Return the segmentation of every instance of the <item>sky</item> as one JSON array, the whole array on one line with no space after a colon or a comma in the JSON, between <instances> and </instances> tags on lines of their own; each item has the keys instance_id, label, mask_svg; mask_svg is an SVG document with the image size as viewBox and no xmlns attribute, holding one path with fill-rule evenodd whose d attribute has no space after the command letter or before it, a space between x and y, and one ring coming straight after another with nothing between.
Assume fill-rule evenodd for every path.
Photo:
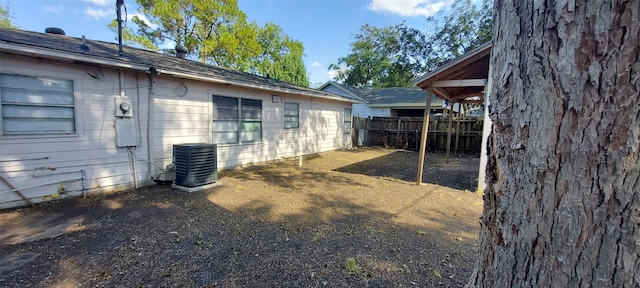
<instances>
[{"instance_id":1,"label":"sky","mask_svg":"<svg viewBox=\"0 0 640 288\"><path fill-rule=\"evenodd\" d=\"M337 64L339 58L349 55L353 35L358 32L360 27L365 24L380 27L399 24L405 21L407 26L423 30L427 28L426 18L443 9L449 9L452 0L238 0L238 6L247 16L248 20L257 22L261 26L270 21L281 27L288 36L303 43L305 50L304 61L311 86L316 87L334 78L328 68L331 63ZM0 5L8 9L12 17L12 22L21 29L31 31L44 32L46 27L56 27L64 29L67 35L75 37L85 36L90 39L112 42L117 42L117 36L106 27L116 16L115 0L0 0ZM135 0L124 0L130 18L139 12Z\"/></svg>"}]
</instances>

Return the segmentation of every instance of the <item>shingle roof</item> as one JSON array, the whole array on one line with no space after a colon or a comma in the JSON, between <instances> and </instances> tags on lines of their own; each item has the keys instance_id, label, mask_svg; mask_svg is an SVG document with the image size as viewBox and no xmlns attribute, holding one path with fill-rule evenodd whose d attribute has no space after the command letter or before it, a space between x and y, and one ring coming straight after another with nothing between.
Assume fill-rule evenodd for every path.
<instances>
[{"instance_id":1,"label":"shingle roof","mask_svg":"<svg viewBox=\"0 0 640 288\"><path fill-rule=\"evenodd\" d=\"M426 94L422 89L418 88L407 88L397 87L395 88L384 88L368 89L363 92L364 96L369 102L369 104L388 104L407 103L424 104L426 100Z\"/></svg>"},{"instance_id":2,"label":"shingle roof","mask_svg":"<svg viewBox=\"0 0 640 288\"><path fill-rule=\"evenodd\" d=\"M328 86L334 86L343 92L345 92L340 94L340 95L356 100L360 102L368 102L361 91L354 87L338 83L333 81L329 81L318 88L322 90Z\"/></svg>"},{"instance_id":3,"label":"shingle roof","mask_svg":"<svg viewBox=\"0 0 640 288\"><path fill-rule=\"evenodd\" d=\"M426 92L419 88L398 87L388 88L360 88L360 89L350 86L330 81L320 87L321 90L330 85L338 88L345 92L342 96L351 97L360 100L364 100L369 105L376 105L378 106L388 104L390 105L395 104L419 104L424 105L426 98ZM434 97L433 102L436 103L440 103L443 101Z\"/></svg>"},{"instance_id":4,"label":"shingle roof","mask_svg":"<svg viewBox=\"0 0 640 288\"><path fill-rule=\"evenodd\" d=\"M172 56L151 51L124 46L124 56L120 58L118 45L114 43L72 37L68 36L42 33L6 28L0 28L0 51L32 55L41 53L40 57L51 56L49 52L57 53L56 58L66 59L80 63L94 59L101 59L101 65L135 69L154 67L157 71L178 77L195 78L205 81L224 83L274 92L278 92L300 94L313 97L325 98L349 102L358 102L348 97L288 83L251 74L186 59L182 59Z\"/></svg>"}]
</instances>

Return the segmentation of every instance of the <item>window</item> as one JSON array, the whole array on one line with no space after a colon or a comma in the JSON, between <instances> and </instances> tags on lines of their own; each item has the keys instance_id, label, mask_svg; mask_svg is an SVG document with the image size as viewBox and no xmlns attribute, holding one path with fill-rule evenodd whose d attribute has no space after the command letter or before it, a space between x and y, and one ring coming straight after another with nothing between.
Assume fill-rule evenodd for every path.
<instances>
[{"instance_id":1,"label":"window","mask_svg":"<svg viewBox=\"0 0 640 288\"><path fill-rule=\"evenodd\" d=\"M220 144L248 143L261 141L262 129L262 101L258 100L219 96L213 96L213 143Z\"/></svg>"},{"instance_id":2,"label":"window","mask_svg":"<svg viewBox=\"0 0 640 288\"><path fill-rule=\"evenodd\" d=\"M5 74L0 74L0 102L2 119L2 135L46 135L75 134L76 130L75 123L75 114L73 81L42 77L35 77Z\"/></svg>"},{"instance_id":3,"label":"window","mask_svg":"<svg viewBox=\"0 0 640 288\"><path fill-rule=\"evenodd\" d=\"M344 133L349 133L350 135L351 131L352 125L351 126L352 118L352 110L349 108L344 108L344 123L343 130L344 128Z\"/></svg>"},{"instance_id":4,"label":"window","mask_svg":"<svg viewBox=\"0 0 640 288\"><path fill-rule=\"evenodd\" d=\"M299 119L300 115L299 110L299 104L297 103L291 103L285 102L284 105L284 128L287 129L292 129L299 128Z\"/></svg>"}]
</instances>

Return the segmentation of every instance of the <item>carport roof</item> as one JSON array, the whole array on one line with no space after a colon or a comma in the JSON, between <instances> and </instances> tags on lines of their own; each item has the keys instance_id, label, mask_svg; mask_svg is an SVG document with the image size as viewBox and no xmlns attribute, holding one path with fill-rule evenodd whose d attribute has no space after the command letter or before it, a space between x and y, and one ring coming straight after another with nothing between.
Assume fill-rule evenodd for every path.
<instances>
[{"instance_id":1,"label":"carport roof","mask_svg":"<svg viewBox=\"0 0 640 288\"><path fill-rule=\"evenodd\" d=\"M415 85L424 90L428 90L431 86L433 89L433 93L438 97L449 101L470 103L477 102L484 102L484 90L488 76L490 55L492 46L490 41L473 50L449 62L437 69L424 75L418 77L413 81Z\"/></svg>"}]
</instances>

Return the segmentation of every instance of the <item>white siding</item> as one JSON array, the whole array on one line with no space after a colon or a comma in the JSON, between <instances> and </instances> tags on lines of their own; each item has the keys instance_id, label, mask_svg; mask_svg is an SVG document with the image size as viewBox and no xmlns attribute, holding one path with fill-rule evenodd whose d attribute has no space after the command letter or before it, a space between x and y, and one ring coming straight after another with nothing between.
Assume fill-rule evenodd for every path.
<instances>
[{"instance_id":1,"label":"white siding","mask_svg":"<svg viewBox=\"0 0 640 288\"><path fill-rule=\"evenodd\" d=\"M362 117L391 117L390 108L371 108L366 105L368 104L353 104L353 116Z\"/></svg>"},{"instance_id":2,"label":"white siding","mask_svg":"<svg viewBox=\"0 0 640 288\"><path fill-rule=\"evenodd\" d=\"M131 159L126 148L117 148L115 144L114 111L115 107L114 98L119 95L119 76L117 70L67 65L50 61L39 61L26 58L0 54L0 60L3 64L3 73L56 78L73 81L74 90L76 131L76 135L42 136L0 136L0 176L36 203L42 200L37 197L58 196L59 192L77 194L82 190L82 180L67 180L81 177L80 169L85 170L89 192L115 190L131 187L133 183ZM135 74L125 71L124 94L134 102L134 120L139 121L140 135L146 135L146 120L138 117L147 113L146 105L138 105L138 101L147 102L144 91L148 91L148 82L136 81ZM0 193L0 208L14 205L13 201L22 199L14 192ZM144 160L137 160L136 165L139 182L148 179L149 172ZM133 149L141 159L147 159L146 138L140 137L140 146ZM0 180L0 192L10 189L8 185ZM21 189L42 184L48 184L38 188ZM138 75L142 80L147 78L143 75Z\"/></svg>"},{"instance_id":3,"label":"white siding","mask_svg":"<svg viewBox=\"0 0 640 288\"><path fill-rule=\"evenodd\" d=\"M165 75L159 75L156 80L155 95L153 99L152 147L154 163L149 165L147 132L148 122L149 76L141 72L124 71L124 93L133 103L133 117L139 130L138 146L134 148L136 175L140 185L154 184L149 180L172 162L172 144L209 143L212 139L212 95L260 99L263 105L263 129L261 142L241 145L218 145L219 168L227 168L243 164L260 162L339 149L349 147L349 134L343 133L343 108L351 108L351 103L320 99L290 94L279 94L281 99L277 104L272 101L272 93L261 91L173 78ZM115 116L115 99L120 93L119 74L117 70L53 62L0 54L0 60L3 64L3 72L32 76L43 76L73 80L76 112L76 136L0 136L0 175L14 187L21 188L44 184L50 184L39 187L19 190L26 196L36 202L59 196L59 191L66 195L81 195L82 182L78 180L65 181L80 176L80 169L86 170L88 192L95 193L132 188L134 184L133 167L128 149L116 147ZM284 129L284 101L300 104L300 129ZM24 204L15 192L0 193L0 208ZM179 97L175 90L182 82L189 88L186 95ZM9 186L0 181L0 191L10 190Z\"/></svg>"}]
</instances>

